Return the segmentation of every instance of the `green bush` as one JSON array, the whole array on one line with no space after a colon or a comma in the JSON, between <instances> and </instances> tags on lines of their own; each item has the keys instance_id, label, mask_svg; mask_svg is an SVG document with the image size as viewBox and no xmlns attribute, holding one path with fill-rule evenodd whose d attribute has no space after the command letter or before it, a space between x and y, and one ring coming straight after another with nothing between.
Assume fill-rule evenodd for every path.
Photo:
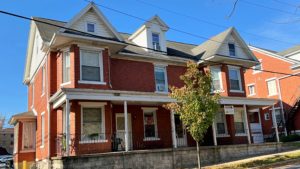
<instances>
[{"instance_id":1,"label":"green bush","mask_svg":"<svg viewBox=\"0 0 300 169\"><path fill-rule=\"evenodd\" d=\"M290 134L292 135L284 136L280 137L280 141L283 142L289 142L296 141L300 141L300 135L294 134Z\"/></svg>"}]
</instances>

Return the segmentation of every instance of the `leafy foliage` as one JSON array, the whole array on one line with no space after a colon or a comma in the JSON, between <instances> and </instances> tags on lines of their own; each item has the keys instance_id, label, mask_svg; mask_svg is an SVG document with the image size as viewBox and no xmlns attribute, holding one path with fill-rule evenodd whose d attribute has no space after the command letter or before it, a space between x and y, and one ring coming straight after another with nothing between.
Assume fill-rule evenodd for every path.
<instances>
[{"instance_id":1,"label":"leafy foliage","mask_svg":"<svg viewBox=\"0 0 300 169\"><path fill-rule=\"evenodd\" d=\"M169 103L165 107L176 113L180 115L181 120L195 141L200 142L203 138L208 128L212 125L215 114L219 107L218 101L220 95L211 93L212 82L210 73L207 70L207 72L199 70L197 63L191 62L187 62L187 70L185 74L180 77L183 81L185 85L179 88L173 86L169 88L171 89L170 97L176 99L177 102Z\"/></svg>"}]
</instances>

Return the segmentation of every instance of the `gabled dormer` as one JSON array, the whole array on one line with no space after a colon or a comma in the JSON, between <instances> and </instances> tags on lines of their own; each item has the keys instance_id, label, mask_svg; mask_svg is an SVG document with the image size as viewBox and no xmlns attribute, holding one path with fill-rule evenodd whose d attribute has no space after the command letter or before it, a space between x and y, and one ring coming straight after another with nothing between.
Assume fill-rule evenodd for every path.
<instances>
[{"instance_id":1,"label":"gabled dormer","mask_svg":"<svg viewBox=\"0 0 300 169\"><path fill-rule=\"evenodd\" d=\"M138 30L129 37L129 40L136 44L144 47L153 49L158 51L162 51L166 52L167 51L166 42L166 38L165 34L169 28L168 27L165 22L161 20L159 16L155 15L138 29ZM150 51L152 50L145 49L143 50Z\"/></svg>"}]
</instances>

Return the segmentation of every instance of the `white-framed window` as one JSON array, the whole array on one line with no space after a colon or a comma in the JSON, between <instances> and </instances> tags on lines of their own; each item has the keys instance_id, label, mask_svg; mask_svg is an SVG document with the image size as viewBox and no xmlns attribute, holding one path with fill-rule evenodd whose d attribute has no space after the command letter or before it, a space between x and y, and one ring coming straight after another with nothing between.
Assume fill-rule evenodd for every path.
<instances>
[{"instance_id":1,"label":"white-framed window","mask_svg":"<svg viewBox=\"0 0 300 169\"><path fill-rule=\"evenodd\" d=\"M34 105L34 100L35 90L35 86L33 81L32 84L32 89L31 94L32 92L32 99L31 97L32 101L32 108Z\"/></svg>"},{"instance_id":2,"label":"white-framed window","mask_svg":"<svg viewBox=\"0 0 300 169\"><path fill-rule=\"evenodd\" d=\"M158 138L157 119L156 112L157 108L143 108L143 112L144 130L144 139L149 140L153 139L157 139Z\"/></svg>"},{"instance_id":3,"label":"white-framed window","mask_svg":"<svg viewBox=\"0 0 300 169\"><path fill-rule=\"evenodd\" d=\"M71 82L70 81L70 55L69 51L65 51L67 52L63 52L63 83Z\"/></svg>"},{"instance_id":4,"label":"white-framed window","mask_svg":"<svg viewBox=\"0 0 300 169\"><path fill-rule=\"evenodd\" d=\"M264 119L267 120L265 121L270 120L270 113L264 113Z\"/></svg>"},{"instance_id":5,"label":"white-framed window","mask_svg":"<svg viewBox=\"0 0 300 169\"><path fill-rule=\"evenodd\" d=\"M268 89L268 95L270 96L277 95L277 92L276 79L272 78L273 79L266 80Z\"/></svg>"},{"instance_id":6,"label":"white-framed window","mask_svg":"<svg viewBox=\"0 0 300 169\"><path fill-rule=\"evenodd\" d=\"M159 92L168 92L168 87L167 76L166 67L164 66L155 66L154 70L155 72L155 77L156 91Z\"/></svg>"},{"instance_id":7,"label":"white-framed window","mask_svg":"<svg viewBox=\"0 0 300 169\"><path fill-rule=\"evenodd\" d=\"M255 85L254 84L250 84L249 86L248 84L249 96L255 95L256 94L255 89Z\"/></svg>"},{"instance_id":8,"label":"white-framed window","mask_svg":"<svg viewBox=\"0 0 300 169\"><path fill-rule=\"evenodd\" d=\"M223 90L222 79L221 68L219 67L212 67L210 68L212 79L212 91L221 91Z\"/></svg>"},{"instance_id":9,"label":"white-framed window","mask_svg":"<svg viewBox=\"0 0 300 169\"><path fill-rule=\"evenodd\" d=\"M43 66L42 69L42 95L44 95L45 91L46 77L46 73L45 66Z\"/></svg>"},{"instance_id":10,"label":"white-framed window","mask_svg":"<svg viewBox=\"0 0 300 169\"><path fill-rule=\"evenodd\" d=\"M35 146L35 123L33 122L24 122L23 124L22 141L22 151L34 150Z\"/></svg>"},{"instance_id":11,"label":"white-framed window","mask_svg":"<svg viewBox=\"0 0 300 169\"><path fill-rule=\"evenodd\" d=\"M229 55L232 56L236 56L235 44L233 43L228 43Z\"/></svg>"},{"instance_id":12,"label":"white-framed window","mask_svg":"<svg viewBox=\"0 0 300 169\"><path fill-rule=\"evenodd\" d=\"M245 123L244 110L243 108L239 108L235 107L234 115L234 119L235 131L236 135L241 135L246 134L245 125L246 125Z\"/></svg>"},{"instance_id":13,"label":"white-framed window","mask_svg":"<svg viewBox=\"0 0 300 169\"><path fill-rule=\"evenodd\" d=\"M263 68L262 67L262 59L259 59L259 63L257 65L253 66L253 74L259 73L262 72Z\"/></svg>"},{"instance_id":14,"label":"white-framed window","mask_svg":"<svg viewBox=\"0 0 300 169\"><path fill-rule=\"evenodd\" d=\"M81 49L80 52L80 83L100 84L104 84L103 79L103 60L102 51L100 50L94 51L96 50L89 50Z\"/></svg>"},{"instance_id":15,"label":"white-framed window","mask_svg":"<svg viewBox=\"0 0 300 169\"><path fill-rule=\"evenodd\" d=\"M229 70L229 75L230 87L230 91L242 91L242 84L241 79L240 68L238 67L229 66L228 68Z\"/></svg>"},{"instance_id":16,"label":"white-framed window","mask_svg":"<svg viewBox=\"0 0 300 169\"><path fill-rule=\"evenodd\" d=\"M105 103L80 103L81 107L81 143L98 142L105 141L105 109L104 107Z\"/></svg>"},{"instance_id":17,"label":"white-framed window","mask_svg":"<svg viewBox=\"0 0 300 169\"><path fill-rule=\"evenodd\" d=\"M281 112L281 109L279 108L274 108L274 112L277 124L278 122L279 124L282 120L283 122L283 116Z\"/></svg>"},{"instance_id":18,"label":"white-framed window","mask_svg":"<svg viewBox=\"0 0 300 169\"><path fill-rule=\"evenodd\" d=\"M226 120L226 116L223 109L220 109L216 114L215 120L215 124L216 132L217 137L221 137L228 136L228 133Z\"/></svg>"},{"instance_id":19,"label":"white-framed window","mask_svg":"<svg viewBox=\"0 0 300 169\"><path fill-rule=\"evenodd\" d=\"M44 111L41 115L41 146L39 147L44 148L45 138L45 118Z\"/></svg>"},{"instance_id":20,"label":"white-framed window","mask_svg":"<svg viewBox=\"0 0 300 169\"><path fill-rule=\"evenodd\" d=\"M152 33L152 41L153 49L161 51L159 50L161 50L160 43L160 37L159 33Z\"/></svg>"},{"instance_id":21,"label":"white-framed window","mask_svg":"<svg viewBox=\"0 0 300 169\"><path fill-rule=\"evenodd\" d=\"M18 144L19 130L19 123L17 123L14 127L14 148L13 152L14 154L18 152Z\"/></svg>"},{"instance_id":22,"label":"white-framed window","mask_svg":"<svg viewBox=\"0 0 300 169\"><path fill-rule=\"evenodd\" d=\"M86 27L87 32L94 33L95 31L95 23L89 22L87 22Z\"/></svg>"}]
</instances>

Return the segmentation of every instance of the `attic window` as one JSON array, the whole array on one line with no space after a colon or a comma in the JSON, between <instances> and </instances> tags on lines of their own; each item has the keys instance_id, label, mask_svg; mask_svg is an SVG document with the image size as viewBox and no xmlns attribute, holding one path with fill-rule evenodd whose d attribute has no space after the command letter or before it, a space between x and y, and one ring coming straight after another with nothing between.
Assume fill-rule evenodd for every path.
<instances>
[{"instance_id":1,"label":"attic window","mask_svg":"<svg viewBox=\"0 0 300 169\"><path fill-rule=\"evenodd\" d=\"M156 50L161 50L160 45L159 34L157 33L152 33L152 39L153 49Z\"/></svg>"},{"instance_id":2,"label":"attic window","mask_svg":"<svg viewBox=\"0 0 300 169\"><path fill-rule=\"evenodd\" d=\"M95 24L93 23L87 23L87 32L91 32L94 33L95 31Z\"/></svg>"},{"instance_id":3,"label":"attic window","mask_svg":"<svg viewBox=\"0 0 300 169\"><path fill-rule=\"evenodd\" d=\"M235 45L233 43L229 43L228 45L229 51L229 55L232 56L236 56L235 49Z\"/></svg>"}]
</instances>

